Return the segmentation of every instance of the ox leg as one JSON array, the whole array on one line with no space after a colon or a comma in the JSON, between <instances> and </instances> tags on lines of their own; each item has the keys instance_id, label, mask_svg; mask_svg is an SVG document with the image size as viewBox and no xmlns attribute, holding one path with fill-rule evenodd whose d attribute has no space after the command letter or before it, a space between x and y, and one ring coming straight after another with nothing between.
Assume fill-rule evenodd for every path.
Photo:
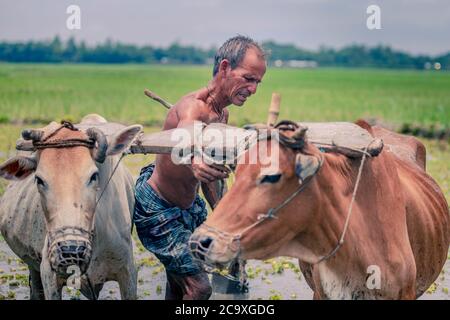
<instances>
[{"instance_id":1,"label":"ox leg","mask_svg":"<svg viewBox=\"0 0 450 320\"><path fill-rule=\"evenodd\" d=\"M55 272L51 269L50 264L47 257L44 254L41 266L41 275L42 283L44 290L45 298L48 300L61 300L62 294L62 288L64 284L57 276Z\"/></svg>"},{"instance_id":2,"label":"ox leg","mask_svg":"<svg viewBox=\"0 0 450 320\"><path fill-rule=\"evenodd\" d=\"M304 277L308 285L311 289L313 291L315 291L315 287L313 277L313 265L307 263L300 260L299 259L299 264L300 270Z\"/></svg>"},{"instance_id":3,"label":"ox leg","mask_svg":"<svg viewBox=\"0 0 450 320\"><path fill-rule=\"evenodd\" d=\"M30 300L45 300L44 290L41 279L40 272L36 270L29 266L29 278L30 296Z\"/></svg>"},{"instance_id":4,"label":"ox leg","mask_svg":"<svg viewBox=\"0 0 450 320\"><path fill-rule=\"evenodd\" d=\"M117 281L118 281L122 300L137 300L137 271L134 263L130 260L131 262L125 267L120 270Z\"/></svg>"},{"instance_id":5,"label":"ox leg","mask_svg":"<svg viewBox=\"0 0 450 320\"><path fill-rule=\"evenodd\" d=\"M90 285L88 281L84 276L81 282L81 286L80 290L83 295L90 300L98 300L99 295L101 290L102 290L104 283L91 284Z\"/></svg>"},{"instance_id":6,"label":"ox leg","mask_svg":"<svg viewBox=\"0 0 450 320\"><path fill-rule=\"evenodd\" d=\"M313 300L322 300L322 298L319 292L318 291L314 291L313 296Z\"/></svg>"}]
</instances>

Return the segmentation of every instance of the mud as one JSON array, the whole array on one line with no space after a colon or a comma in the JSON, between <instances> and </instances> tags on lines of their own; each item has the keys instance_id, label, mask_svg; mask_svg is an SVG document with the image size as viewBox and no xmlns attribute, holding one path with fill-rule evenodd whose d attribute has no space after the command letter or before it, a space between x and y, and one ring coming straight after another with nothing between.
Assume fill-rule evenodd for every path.
<instances>
[{"instance_id":1,"label":"mud","mask_svg":"<svg viewBox=\"0 0 450 320\"><path fill-rule=\"evenodd\" d=\"M312 292L301 274L295 259L283 257L264 261L249 260L246 268L249 278L249 293L241 298L270 300L268 299L299 300L307 300L312 299ZM10 249L4 240L0 236L0 299L29 299L28 274L28 268ZM164 299L166 278L164 268L154 256L143 248L139 241L134 242L135 261L139 269L138 278L138 299L145 300L159 300ZM450 299L450 253L444 268L436 282L420 299ZM119 287L116 282L111 281L106 283L100 294L100 299L120 299ZM86 299L78 292L65 287L63 291L63 299ZM212 299L232 298L217 294L213 294Z\"/></svg>"}]
</instances>

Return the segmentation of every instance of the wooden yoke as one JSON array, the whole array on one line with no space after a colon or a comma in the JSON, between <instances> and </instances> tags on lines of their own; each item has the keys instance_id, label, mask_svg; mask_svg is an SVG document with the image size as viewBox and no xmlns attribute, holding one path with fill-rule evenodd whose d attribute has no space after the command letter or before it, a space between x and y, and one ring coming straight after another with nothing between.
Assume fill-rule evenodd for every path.
<instances>
[{"instance_id":1,"label":"wooden yoke","mask_svg":"<svg viewBox=\"0 0 450 320\"><path fill-rule=\"evenodd\" d=\"M272 93L272 97L271 104L269 109L269 113L267 121L267 126L272 127L275 125L278 119L280 109L281 95L278 93L273 92L275 93Z\"/></svg>"}]
</instances>

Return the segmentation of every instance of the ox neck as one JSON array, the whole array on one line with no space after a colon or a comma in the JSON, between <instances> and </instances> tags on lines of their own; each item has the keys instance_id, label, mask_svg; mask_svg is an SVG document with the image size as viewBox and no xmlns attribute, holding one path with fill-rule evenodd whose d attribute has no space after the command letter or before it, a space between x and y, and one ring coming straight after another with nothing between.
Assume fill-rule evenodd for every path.
<instances>
[{"instance_id":1,"label":"ox neck","mask_svg":"<svg viewBox=\"0 0 450 320\"><path fill-rule=\"evenodd\" d=\"M317 207L313 215L314 222L307 224L311 227L298 240L297 246L300 245L304 256L298 258L306 262L313 264L318 264L331 258L342 248L345 240L353 243L352 232L347 232L355 201L364 166L366 162L366 155L363 156L359 164L353 164L350 159L339 157L337 162L333 162L334 155L329 155L320 173L316 177L321 197L320 201L316 201ZM336 171L336 164L340 170ZM338 171L342 176L336 175Z\"/></svg>"}]
</instances>

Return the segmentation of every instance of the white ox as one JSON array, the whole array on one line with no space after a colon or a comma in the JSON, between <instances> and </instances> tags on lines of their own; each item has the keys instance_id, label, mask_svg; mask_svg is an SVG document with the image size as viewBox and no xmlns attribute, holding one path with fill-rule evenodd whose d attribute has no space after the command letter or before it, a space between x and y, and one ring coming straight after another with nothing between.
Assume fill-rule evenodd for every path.
<instances>
[{"instance_id":1,"label":"white ox","mask_svg":"<svg viewBox=\"0 0 450 320\"><path fill-rule=\"evenodd\" d=\"M90 115L85 117L78 126L81 130L73 130L70 126L64 127L54 122L40 130L25 130L22 134L25 140L32 140L37 152L20 154L8 160L0 166L0 176L12 180L20 180L10 183L0 202L0 231L10 247L29 266L31 299L61 299L61 291L71 273L76 272L77 268L67 269L72 265L78 266L81 275L81 292L90 299L96 299L105 282L111 280L118 281L122 299L137 299L137 272L134 264L131 234L131 220L134 203L133 179L123 164L119 164L111 180L107 183L122 153L142 129L139 124L128 127L116 124L111 124L98 115ZM104 135L105 128L113 129L114 133L110 135ZM96 207L96 202L105 187L104 193Z\"/></svg>"}]
</instances>

